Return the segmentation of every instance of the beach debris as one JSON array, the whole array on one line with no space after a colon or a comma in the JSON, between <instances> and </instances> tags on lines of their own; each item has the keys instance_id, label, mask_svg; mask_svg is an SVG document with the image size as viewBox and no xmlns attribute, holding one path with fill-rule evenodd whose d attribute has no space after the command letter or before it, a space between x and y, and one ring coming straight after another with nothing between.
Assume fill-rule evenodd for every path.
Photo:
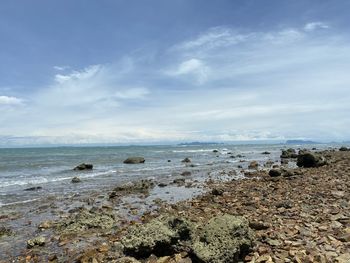
<instances>
[{"instance_id":1,"label":"beach debris","mask_svg":"<svg viewBox=\"0 0 350 263\"><path fill-rule=\"evenodd\" d=\"M180 162L184 163L191 163L191 159L187 157Z\"/></svg>"},{"instance_id":2,"label":"beach debris","mask_svg":"<svg viewBox=\"0 0 350 263\"><path fill-rule=\"evenodd\" d=\"M72 183L80 183L81 181L82 180L78 177L73 177L71 180Z\"/></svg>"},{"instance_id":3,"label":"beach debris","mask_svg":"<svg viewBox=\"0 0 350 263\"><path fill-rule=\"evenodd\" d=\"M258 169L259 163L257 161L254 161L250 162L250 164L248 166L249 169Z\"/></svg>"},{"instance_id":4,"label":"beach debris","mask_svg":"<svg viewBox=\"0 0 350 263\"><path fill-rule=\"evenodd\" d=\"M297 159L297 166L302 167L308 168L313 167L319 167L327 164L327 162L325 158L321 155L320 154L312 153L308 151L303 151L305 150L301 151L300 151L298 156Z\"/></svg>"},{"instance_id":5,"label":"beach debris","mask_svg":"<svg viewBox=\"0 0 350 263\"><path fill-rule=\"evenodd\" d=\"M84 163L80 164L73 169L73 170L78 171L87 170L91 170L93 169L93 165L91 164Z\"/></svg>"},{"instance_id":6,"label":"beach debris","mask_svg":"<svg viewBox=\"0 0 350 263\"><path fill-rule=\"evenodd\" d=\"M282 155L281 153L280 158L297 158L298 155L295 149L291 148L290 148L286 150L282 150Z\"/></svg>"},{"instance_id":7,"label":"beach debris","mask_svg":"<svg viewBox=\"0 0 350 263\"><path fill-rule=\"evenodd\" d=\"M24 189L24 191L35 191L40 190L43 188L40 186L34 186L36 187L32 187Z\"/></svg>"},{"instance_id":8,"label":"beach debris","mask_svg":"<svg viewBox=\"0 0 350 263\"><path fill-rule=\"evenodd\" d=\"M37 236L39 237L36 237L27 241L27 248L32 248L36 246L44 246L46 241L45 238L46 237L41 236Z\"/></svg>"},{"instance_id":9,"label":"beach debris","mask_svg":"<svg viewBox=\"0 0 350 263\"><path fill-rule=\"evenodd\" d=\"M126 164L138 164L145 163L145 159L142 157L130 157L126 159L126 161L125 159L123 163Z\"/></svg>"}]
</instances>

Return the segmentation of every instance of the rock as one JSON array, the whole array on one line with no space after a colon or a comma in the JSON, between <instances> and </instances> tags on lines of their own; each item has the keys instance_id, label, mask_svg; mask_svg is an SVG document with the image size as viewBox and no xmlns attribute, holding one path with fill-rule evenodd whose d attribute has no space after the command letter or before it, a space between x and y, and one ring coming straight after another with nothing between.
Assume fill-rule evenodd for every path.
<instances>
[{"instance_id":1,"label":"rock","mask_svg":"<svg viewBox=\"0 0 350 263\"><path fill-rule=\"evenodd\" d=\"M191 159L190 158L186 158L182 160L182 163L191 163Z\"/></svg>"},{"instance_id":2,"label":"rock","mask_svg":"<svg viewBox=\"0 0 350 263\"><path fill-rule=\"evenodd\" d=\"M350 151L350 148L348 148L344 146L343 146L339 148L339 151Z\"/></svg>"},{"instance_id":3,"label":"rock","mask_svg":"<svg viewBox=\"0 0 350 263\"><path fill-rule=\"evenodd\" d=\"M277 169L272 169L269 171L269 175L272 177L278 177L282 175L281 170Z\"/></svg>"},{"instance_id":4,"label":"rock","mask_svg":"<svg viewBox=\"0 0 350 263\"><path fill-rule=\"evenodd\" d=\"M37 187L32 187L24 189L24 191L35 191L40 190L43 188L40 186L35 186Z\"/></svg>"},{"instance_id":5,"label":"rock","mask_svg":"<svg viewBox=\"0 0 350 263\"><path fill-rule=\"evenodd\" d=\"M0 226L0 238L3 236L8 236L12 235L12 233L11 229L8 228L3 226Z\"/></svg>"},{"instance_id":6,"label":"rock","mask_svg":"<svg viewBox=\"0 0 350 263\"><path fill-rule=\"evenodd\" d=\"M248 167L250 169L258 169L259 164L258 163L257 161L254 161L250 162L250 163Z\"/></svg>"},{"instance_id":7,"label":"rock","mask_svg":"<svg viewBox=\"0 0 350 263\"><path fill-rule=\"evenodd\" d=\"M91 231L94 229L111 229L115 224L115 218L113 214L105 211L101 209L92 207L90 210L84 209L75 214L73 214L64 220L59 221L55 225L57 231L62 234L67 234L72 233L83 232L87 230Z\"/></svg>"},{"instance_id":8,"label":"rock","mask_svg":"<svg viewBox=\"0 0 350 263\"><path fill-rule=\"evenodd\" d=\"M250 221L252 222L249 222L249 227L255 230L265 230L269 228L270 226L264 223L254 221Z\"/></svg>"},{"instance_id":9,"label":"rock","mask_svg":"<svg viewBox=\"0 0 350 263\"><path fill-rule=\"evenodd\" d=\"M183 178L177 178L179 179L174 179L173 182L174 184L183 185L185 184L185 179Z\"/></svg>"},{"instance_id":10,"label":"rock","mask_svg":"<svg viewBox=\"0 0 350 263\"><path fill-rule=\"evenodd\" d=\"M159 182L158 187L166 187L168 185L165 183L160 183Z\"/></svg>"},{"instance_id":11,"label":"rock","mask_svg":"<svg viewBox=\"0 0 350 263\"><path fill-rule=\"evenodd\" d=\"M185 171L180 174L183 176L191 176L191 172L189 171Z\"/></svg>"},{"instance_id":12,"label":"rock","mask_svg":"<svg viewBox=\"0 0 350 263\"><path fill-rule=\"evenodd\" d=\"M113 189L116 192L142 192L147 191L155 186L153 180L149 180L143 179L138 181L132 182L128 182L117 187Z\"/></svg>"},{"instance_id":13,"label":"rock","mask_svg":"<svg viewBox=\"0 0 350 263\"><path fill-rule=\"evenodd\" d=\"M211 151L214 153L218 153L219 151L215 149L216 150Z\"/></svg>"},{"instance_id":14,"label":"rock","mask_svg":"<svg viewBox=\"0 0 350 263\"><path fill-rule=\"evenodd\" d=\"M45 237L41 236L37 237L36 237L27 241L27 248L32 248L36 246L44 246L45 244Z\"/></svg>"},{"instance_id":15,"label":"rock","mask_svg":"<svg viewBox=\"0 0 350 263\"><path fill-rule=\"evenodd\" d=\"M146 160L142 157L130 157L126 159L126 161L125 159L123 163L126 164L138 164L146 162L144 161Z\"/></svg>"},{"instance_id":16,"label":"rock","mask_svg":"<svg viewBox=\"0 0 350 263\"><path fill-rule=\"evenodd\" d=\"M282 150L282 154L281 154L280 158L297 158L298 155L297 154L295 149L291 148L290 148L286 150Z\"/></svg>"},{"instance_id":17,"label":"rock","mask_svg":"<svg viewBox=\"0 0 350 263\"><path fill-rule=\"evenodd\" d=\"M194 240L191 246L194 255L198 260L200 262L211 262L215 263L236 262L245 257L245 256L249 251L253 244L254 238L254 232L249 228L248 221L242 217L238 217L226 214L221 216L217 216L213 218L200 230L198 235Z\"/></svg>"},{"instance_id":18,"label":"rock","mask_svg":"<svg viewBox=\"0 0 350 263\"><path fill-rule=\"evenodd\" d=\"M73 177L71 181L73 183L80 183L81 181L82 180L78 177Z\"/></svg>"},{"instance_id":19,"label":"rock","mask_svg":"<svg viewBox=\"0 0 350 263\"><path fill-rule=\"evenodd\" d=\"M77 171L86 170L91 170L93 169L93 165L91 164L89 164L83 163L79 165L74 168L73 170Z\"/></svg>"},{"instance_id":20,"label":"rock","mask_svg":"<svg viewBox=\"0 0 350 263\"><path fill-rule=\"evenodd\" d=\"M157 256L164 256L173 254L176 246L180 245L181 241L189 240L194 227L192 223L184 219L173 217L164 216L151 220L150 222L143 225L136 225L129 228L127 234L121 238L121 242L124 247L124 255L133 256L137 258L145 258L153 254Z\"/></svg>"},{"instance_id":21,"label":"rock","mask_svg":"<svg viewBox=\"0 0 350 263\"><path fill-rule=\"evenodd\" d=\"M336 258L335 261L337 263L349 263L350 261L350 253L345 253L341 255Z\"/></svg>"},{"instance_id":22,"label":"rock","mask_svg":"<svg viewBox=\"0 0 350 263\"><path fill-rule=\"evenodd\" d=\"M313 167L319 167L324 165L327 163L325 158L322 156L318 154L305 151L300 151L300 152L297 159L297 166L302 167L308 168Z\"/></svg>"},{"instance_id":23,"label":"rock","mask_svg":"<svg viewBox=\"0 0 350 263\"><path fill-rule=\"evenodd\" d=\"M141 262L132 257L121 257L123 258L119 258L118 261L115 262L122 263L139 263Z\"/></svg>"},{"instance_id":24,"label":"rock","mask_svg":"<svg viewBox=\"0 0 350 263\"><path fill-rule=\"evenodd\" d=\"M265 151L260 154L267 155L272 154L270 152L266 151Z\"/></svg>"},{"instance_id":25,"label":"rock","mask_svg":"<svg viewBox=\"0 0 350 263\"><path fill-rule=\"evenodd\" d=\"M223 195L224 191L223 189L214 188L213 190L212 188L212 195L219 196Z\"/></svg>"},{"instance_id":26,"label":"rock","mask_svg":"<svg viewBox=\"0 0 350 263\"><path fill-rule=\"evenodd\" d=\"M269 168L274 165L274 161L270 160L268 160L264 165L264 167Z\"/></svg>"},{"instance_id":27,"label":"rock","mask_svg":"<svg viewBox=\"0 0 350 263\"><path fill-rule=\"evenodd\" d=\"M51 227L52 227L52 222L48 221L43 221L45 222L40 223L38 227L39 229L44 230L42 229L47 229Z\"/></svg>"}]
</instances>

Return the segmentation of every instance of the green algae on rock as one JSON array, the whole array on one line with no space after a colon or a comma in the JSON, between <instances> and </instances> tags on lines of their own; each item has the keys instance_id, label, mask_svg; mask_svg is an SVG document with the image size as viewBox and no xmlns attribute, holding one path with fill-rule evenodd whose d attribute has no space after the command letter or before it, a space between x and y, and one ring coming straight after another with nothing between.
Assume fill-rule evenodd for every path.
<instances>
[{"instance_id":1,"label":"green algae on rock","mask_svg":"<svg viewBox=\"0 0 350 263\"><path fill-rule=\"evenodd\" d=\"M247 253L252 246L254 239L254 233L249 227L249 222L245 218L226 214L221 216L217 216L211 219L203 228L193 243L192 247L194 255L202 262L213 263L220 263L235 262Z\"/></svg>"},{"instance_id":2,"label":"green algae on rock","mask_svg":"<svg viewBox=\"0 0 350 263\"><path fill-rule=\"evenodd\" d=\"M143 225L137 225L130 228L126 236L123 237L121 241L124 247L125 254L134 256L138 258L143 258L147 257L153 253L158 256L170 255L175 251L177 247L183 245L180 243L189 240L194 229L194 224L184 219L164 216L150 221L150 222Z\"/></svg>"}]
</instances>

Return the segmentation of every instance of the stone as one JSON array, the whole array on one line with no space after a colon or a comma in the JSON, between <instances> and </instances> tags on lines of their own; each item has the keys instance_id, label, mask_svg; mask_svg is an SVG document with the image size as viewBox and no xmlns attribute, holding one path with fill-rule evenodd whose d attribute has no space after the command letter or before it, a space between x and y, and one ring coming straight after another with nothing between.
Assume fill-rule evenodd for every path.
<instances>
[{"instance_id":1,"label":"stone","mask_svg":"<svg viewBox=\"0 0 350 263\"><path fill-rule=\"evenodd\" d=\"M114 192L143 192L148 191L155 186L153 180L143 179L138 181L132 182L128 182L116 187L116 188L113 189Z\"/></svg>"},{"instance_id":2,"label":"stone","mask_svg":"<svg viewBox=\"0 0 350 263\"><path fill-rule=\"evenodd\" d=\"M282 155L281 153L280 158L297 158L298 155L297 154L295 149L291 148L290 148L286 150L282 150Z\"/></svg>"},{"instance_id":3,"label":"stone","mask_svg":"<svg viewBox=\"0 0 350 263\"><path fill-rule=\"evenodd\" d=\"M300 151L300 152L297 158L297 166L302 167L308 168L313 167L319 167L327 164L326 159L322 156L318 154L305 151Z\"/></svg>"},{"instance_id":4,"label":"stone","mask_svg":"<svg viewBox=\"0 0 350 263\"><path fill-rule=\"evenodd\" d=\"M138 164L145 163L145 159L142 157L130 157L126 159L126 161L125 159L123 163L126 164Z\"/></svg>"},{"instance_id":5,"label":"stone","mask_svg":"<svg viewBox=\"0 0 350 263\"><path fill-rule=\"evenodd\" d=\"M191 163L191 159L187 157L180 162L184 163Z\"/></svg>"},{"instance_id":6,"label":"stone","mask_svg":"<svg viewBox=\"0 0 350 263\"><path fill-rule=\"evenodd\" d=\"M80 183L81 181L82 180L78 177L73 177L71 181L73 183Z\"/></svg>"},{"instance_id":7,"label":"stone","mask_svg":"<svg viewBox=\"0 0 350 263\"><path fill-rule=\"evenodd\" d=\"M215 188L213 189L212 190L212 195L218 196L222 196L224 192L224 190L223 189Z\"/></svg>"},{"instance_id":8,"label":"stone","mask_svg":"<svg viewBox=\"0 0 350 263\"><path fill-rule=\"evenodd\" d=\"M127 234L121 238L121 242L124 247L124 254L138 258L145 258L153 254L157 256L164 256L173 254L174 248L178 245L180 241L185 241L191 239L191 234L194 228L193 224L185 219L174 217L163 216L152 220L144 225L136 225L129 228Z\"/></svg>"},{"instance_id":9,"label":"stone","mask_svg":"<svg viewBox=\"0 0 350 263\"><path fill-rule=\"evenodd\" d=\"M276 169L272 169L269 171L269 175L272 177L278 177L282 175L281 170Z\"/></svg>"},{"instance_id":10,"label":"stone","mask_svg":"<svg viewBox=\"0 0 350 263\"><path fill-rule=\"evenodd\" d=\"M259 164L258 163L257 161L254 161L250 162L250 163L248 167L250 169L258 169Z\"/></svg>"},{"instance_id":11,"label":"stone","mask_svg":"<svg viewBox=\"0 0 350 263\"><path fill-rule=\"evenodd\" d=\"M180 174L183 176L191 176L191 172L189 171L185 171Z\"/></svg>"},{"instance_id":12,"label":"stone","mask_svg":"<svg viewBox=\"0 0 350 263\"><path fill-rule=\"evenodd\" d=\"M344 146L343 146L339 148L339 151L350 151L350 148L348 148Z\"/></svg>"},{"instance_id":13,"label":"stone","mask_svg":"<svg viewBox=\"0 0 350 263\"><path fill-rule=\"evenodd\" d=\"M270 152L266 151L265 151L260 154L267 155L272 154Z\"/></svg>"},{"instance_id":14,"label":"stone","mask_svg":"<svg viewBox=\"0 0 350 263\"><path fill-rule=\"evenodd\" d=\"M86 170L91 170L93 169L93 165L91 164L89 164L83 163L79 165L74 168L73 170L77 171Z\"/></svg>"},{"instance_id":15,"label":"stone","mask_svg":"<svg viewBox=\"0 0 350 263\"><path fill-rule=\"evenodd\" d=\"M24 189L24 191L35 191L40 190L43 188L40 186L35 186L37 187L32 187Z\"/></svg>"},{"instance_id":16,"label":"stone","mask_svg":"<svg viewBox=\"0 0 350 263\"><path fill-rule=\"evenodd\" d=\"M3 226L0 226L0 238L3 236L8 236L12 235L12 233L11 229Z\"/></svg>"},{"instance_id":17,"label":"stone","mask_svg":"<svg viewBox=\"0 0 350 263\"><path fill-rule=\"evenodd\" d=\"M41 236L37 237L36 237L27 241L27 248L32 248L36 246L44 246L45 244L45 237Z\"/></svg>"},{"instance_id":18,"label":"stone","mask_svg":"<svg viewBox=\"0 0 350 263\"><path fill-rule=\"evenodd\" d=\"M202 227L191 246L194 255L198 260L200 262L211 262L215 263L236 262L245 257L252 246L254 241L254 233L249 227L249 222L242 217L225 214L212 218L207 224Z\"/></svg>"}]
</instances>

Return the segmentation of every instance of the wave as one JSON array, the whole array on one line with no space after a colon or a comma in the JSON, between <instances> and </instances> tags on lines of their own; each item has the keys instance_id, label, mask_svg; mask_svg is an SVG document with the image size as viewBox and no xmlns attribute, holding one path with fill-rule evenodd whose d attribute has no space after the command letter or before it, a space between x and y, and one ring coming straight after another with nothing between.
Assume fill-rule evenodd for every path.
<instances>
[{"instance_id":1,"label":"wave","mask_svg":"<svg viewBox=\"0 0 350 263\"><path fill-rule=\"evenodd\" d=\"M199 149L195 150L191 149L193 150L174 150L171 152L176 153L189 153L204 152L211 152L215 149Z\"/></svg>"},{"instance_id":2,"label":"wave","mask_svg":"<svg viewBox=\"0 0 350 263\"><path fill-rule=\"evenodd\" d=\"M31 199L22 201L18 201L9 203L5 203L5 204L0 202L0 207L8 206L18 204L23 204L33 202L39 200L38 198L34 198L36 199Z\"/></svg>"}]
</instances>

